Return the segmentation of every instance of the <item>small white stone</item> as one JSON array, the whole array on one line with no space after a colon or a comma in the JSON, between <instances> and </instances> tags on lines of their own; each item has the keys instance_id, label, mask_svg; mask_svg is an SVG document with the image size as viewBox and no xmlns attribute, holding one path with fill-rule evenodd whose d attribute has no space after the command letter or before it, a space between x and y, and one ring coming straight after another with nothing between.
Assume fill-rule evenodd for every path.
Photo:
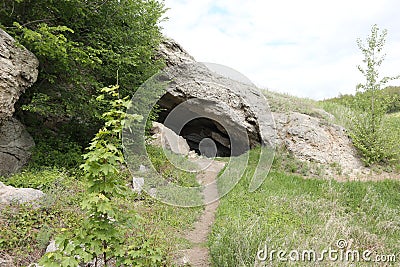
<instances>
[{"instance_id":1,"label":"small white stone","mask_svg":"<svg viewBox=\"0 0 400 267\"><path fill-rule=\"evenodd\" d=\"M148 192L151 197L155 198L156 196L157 191L156 188L150 188L149 192Z\"/></svg>"},{"instance_id":2,"label":"small white stone","mask_svg":"<svg viewBox=\"0 0 400 267\"><path fill-rule=\"evenodd\" d=\"M51 240L49 244L46 249L46 253L49 253L57 251L58 248L55 242L55 240Z\"/></svg>"},{"instance_id":3,"label":"small white stone","mask_svg":"<svg viewBox=\"0 0 400 267\"><path fill-rule=\"evenodd\" d=\"M133 191L139 193L137 194L141 194L144 184L144 178L135 178L135 176L132 180L132 187Z\"/></svg>"},{"instance_id":4,"label":"small white stone","mask_svg":"<svg viewBox=\"0 0 400 267\"><path fill-rule=\"evenodd\" d=\"M139 170L139 171L143 173L147 171L147 170L146 166L142 165L140 165Z\"/></svg>"}]
</instances>

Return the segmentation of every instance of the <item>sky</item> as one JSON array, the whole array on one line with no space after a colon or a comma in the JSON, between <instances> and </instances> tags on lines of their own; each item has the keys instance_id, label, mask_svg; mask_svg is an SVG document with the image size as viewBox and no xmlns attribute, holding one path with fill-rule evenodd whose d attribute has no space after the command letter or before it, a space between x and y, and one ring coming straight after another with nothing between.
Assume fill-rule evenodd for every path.
<instances>
[{"instance_id":1,"label":"sky","mask_svg":"<svg viewBox=\"0 0 400 267\"><path fill-rule=\"evenodd\" d=\"M174 39L199 62L217 63L234 69L245 75L258 87L302 97L319 100L344 94L355 93L356 85L366 81L356 67L362 63L363 56L356 43L357 38L364 40L369 35L373 24L377 24L379 28L388 30L385 48L386 58L379 71L385 76L392 76L400 74L400 0L338 0L332 1L304 0L300 1L278 0L165 0L165 6L169 9L166 13L167 20L162 22L163 32L166 36ZM392 85L400 85L400 81L390 83Z\"/></svg>"}]
</instances>

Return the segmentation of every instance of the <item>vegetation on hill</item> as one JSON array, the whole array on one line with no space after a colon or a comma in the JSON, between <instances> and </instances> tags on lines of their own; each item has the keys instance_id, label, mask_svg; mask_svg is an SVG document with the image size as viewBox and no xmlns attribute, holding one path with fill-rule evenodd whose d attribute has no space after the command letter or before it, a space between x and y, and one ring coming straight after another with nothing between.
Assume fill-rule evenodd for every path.
<instances>
[{"instance_id":1,"label":"vegetation on hill","mask_svg":"<svg viewBox=\"0 0 400 267\"><path fill-rule=\"evenodd\" d=\"M359 151L366 166L377 164L389 165L398 164L400 156L398 146L397 132L388 131L388 117L386 113L395 112L399 101L398 88L394 87L383 89L389 81L399 79L400 75L391 77L385 77L381 78L379 71L385 57L383 50L386 40L387 30L380 30L376 24L371 28L371 34L367 37L365 41L358 39L357 44L364 57L362 66L358 66L359 71L363 74L365 81L357 86L357 93L353 96L346 96L329 101L336 103L343 103L346 107L350 109L347 115L347 126L354 145Z\"/></svg>"},{"instance_id":2,"label":"vegetation on hill","mask_svg":"<svg viewBox=\"0 0 400 267\"><path fill-rule=\"evenodd\" d=\"M115 144L115 138L101 130L93 141L82 172L78 167L82 162L83 150L103 123L102 113L108 115L106 122L109 127L116 123L122 123L121 118L113 117L113 112L108 112L110 103L97 101L101 89L111 84L119 84L116 103L132 95L139 86L163 66L163 62L156 57L155 53L162 38L159 25L165 10L162 2L155 0L121 0L99 1L69 0L51 1L16 0L0 2L0 26L38 57L40 63L38 81L22 96L17 105L16 115L27 126L37 145L33 153L31 164L24 172L9 178L0 177L8 185L39 188L45 192L46 196L39 208L15 203L8 207L0 207L0 250L12 256L17 267L39 261L50 239L58 235L57 242L62 254L50 253L42 263L46 266L76 266L78 262L102 259L106 261L106 265L131 261L144 266L168 265L171 249L183 241L176 241L181 226L193 221L200 209L187 209L179 212L179 208L167 207L149 198L126 190L125 184L129 184L129 176L123 167L121 147ZM193 174L184 174L172 168L156 149L152 149L151 157L160 164L161 173L168 172L167 176L186 183L194 180ZM160 223L158 216L162 216L169 224ZM121 212L122 207L134 213ZM150 207L154 214L147 212ZM131 242L124 242L125 238Z\"/></svg>"},{"instance_id":3,"label":"vegetation on hill","mask_svg":"<svg viewBox=\"0 0 400 267\"><path fill-rule=\"evenodd\" d=\"M54 168L38 170L27 169L20 173L8 178L0 177L0 181L16 187L29 187L39 189L47 194L40 204L39 208L26 204L15 204L0 207L0 257L6 255L13 257L13 266L27 266L34 262L38 262L44 253L50 241L56 236L69 234L81 228L87 218L84 210L81 206L82 201L88 198L85 189L88 185L79 170ZM136 242L132 244L132 252L136 253L138 261L151 263L150 255L156 257L157 264L148 264L144 266L171 266L173 251L188 248L189 244L182 236L182 230L190 228L201 212L203 208L183 208L167 205L155 200L145 193L139 194L127 189L123 199L119 199L119 204L124 210L137 214L131 218L134 222L125 234ZM196 182L194 174L178 170L169 162L161 148L151 146L147 149L157 171L169 179L175 179L179 182L192 184ZM122 171L118 177L127 184L132 180L130 174L126 171Z\"/></svg>"},{"instance_id":4,"label":"vegetation on hill","mask_svg":"<svg viewBox=\"0 0 400 267\"><path fill-rule=\"evenodd\" d=\"M388 100L388 106L387 113L392 114L390 113L395 113L400 112L400 86L389 86L382 89L382 93L384 98ZM355 101L355 95L347 94L343 95L340 95L337 97L326 100L328 102L329 102L344 106L348 106ZM362 92L358 92L357 94L363 94Z\"/></svg>"},{"instance_id":5,"label":"vegetation on hill","mask_svg":"<svg viewBox=\"0 0 400 267\"><path fill-rule=\"evenodd\" d=\"M162 2L155 0L96 0L92 1L76 0L13 0L11 1L0 1L0 26L13 36L18 42L26 47L36 55L40 62L38 81L19 100L16 113L21 121L27 126L42 150L46 143L41 140L54 139L71 141L73 147L85 147L102 124L99 119L103 108L95 100L101 88L119 83L121 97L131 95L148 78L161 68L162 62L155 58L155 51L162 38L159 25L165 10ZM60 149L61 154L71 146L64 145ZM58 150L53 145L51 150Z\"/></svg>"}]
</instances>

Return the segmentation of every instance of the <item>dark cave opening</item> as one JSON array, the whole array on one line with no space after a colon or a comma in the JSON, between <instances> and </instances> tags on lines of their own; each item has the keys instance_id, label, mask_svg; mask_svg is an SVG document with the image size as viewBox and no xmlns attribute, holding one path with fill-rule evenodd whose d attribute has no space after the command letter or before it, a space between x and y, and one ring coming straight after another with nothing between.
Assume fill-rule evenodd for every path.
<instances>
[{"instance_id":1,"label":"dark cave opening","mask_svg":"<svg viewBox=\"0 0 400 267\"><path fill-rule=\"evenodd\" d=\"M183 127L179 127L182 121L187 121L183 118L182 120L170 121L165 126L169 128L184 138L185 138L190 148L198 154L210 157L216 156L221 157L228 157L233 156L231 152L231 141L225 128L218 122L208 117L212 117L213 116L208 116L202 112L194 112L193 110L205 110L207 106L198 107L198 106L192 110L188 110L183 117L193 118L186 122ZM167 92L157 103L159 105L160 111L158 115L158 122L165 124L166 119L172 110L185 101L184 99L173 96ZM204 116L202 116L197 113L200 113Z\"/></svg>"},{"instance_id":2,"label":"dark cave opening","mask_svg":"<svg viewBox=\"0 0 400 267\"><path fill-rule=\"evenodd\" d=\"M223 127L217 122L207 118L199 118L191 121L186 124L183 128L180 134L187 142L191 149L195 151L197 154L202 155L209 157L215 156L222 157L231 157L231 145L229 136L223 131ZM213 143L206 141L211 139ZM216 149L215 154L213 149Z\"/></svg>"}]
</instances>

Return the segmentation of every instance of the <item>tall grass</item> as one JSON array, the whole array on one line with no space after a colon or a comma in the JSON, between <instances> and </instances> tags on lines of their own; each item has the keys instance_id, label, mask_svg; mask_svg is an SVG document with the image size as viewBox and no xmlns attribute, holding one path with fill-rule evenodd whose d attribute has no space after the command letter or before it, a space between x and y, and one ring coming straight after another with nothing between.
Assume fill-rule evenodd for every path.
<instances>
[{"instance_id":1,"label":"tall grass","mask_svg":"<svg viewBox=\"0 0 400 267\"><path fill-rule=\"evenodd\" d=\"M290 95L286 93L280 93L272 91L266 90L261 90L266 98L270 108L271 112L285 113L296 112L304 114L324 120L331 121L332 119L332 115L325 111L320 102L307 98L302 98Z\"/></svg>"},{"instance_id":2,"label":"tall grass","mask_svg":"<svg viewBox=\"0 0 400 267\"><path fill-rule=\"evenodd\" d=\"M357 249L361 251L368 249L377 254L395 254L400 261L400 222L400 182L394 181L369 182L365 183L357 182L341 183L330 180L305 179L276 171L272 171L262 186L254 193L248 193L248 184L254 170L257 156L253 151L250 156L251 161L242 179L234 189L225 197L221 201L209 241L213 266L254 266L257 252L266 245L271 249L290 251L296 249L321 251L328 248L337 249L336 242L341 239L347 240L353 250ZM323 261L325 262L293 262L290 266L350 266L350 263ZM287 266L289 262L267 261L265 266ZM370 263L360 262L353 266L371 266Z\"/></svg>"},{"instance_id":3,"label":"tall grass","mask_svg":"<svg viewBox=\"0 0 400 267\"><path fill-rule=\"evenodd\" d=\"M327 112L333 115L334 116L330 118L330 122L335 124L340 125L347 129L351 128L351 124L350 117L351 119L354 115L354 111L350 108L340 104L330 101L321 101L323 102L318 102L318 106L323 109Z\"/></svg>"},{"instance_id":4,"label":"tall grass","mask_svg":"<svg viewBox=\"0 0 400 267\"><path fill-rule=\"evenodd\" d=\"M383 128L384 130L384 134L393 141L394 145L387 148L388 149L393 150L390 152L396 156L394 164L395 169L398 173L400 170L400 112L397 113L389 114L385 117L383 122L384 126Z\"/></svg>"}]
</instances>

